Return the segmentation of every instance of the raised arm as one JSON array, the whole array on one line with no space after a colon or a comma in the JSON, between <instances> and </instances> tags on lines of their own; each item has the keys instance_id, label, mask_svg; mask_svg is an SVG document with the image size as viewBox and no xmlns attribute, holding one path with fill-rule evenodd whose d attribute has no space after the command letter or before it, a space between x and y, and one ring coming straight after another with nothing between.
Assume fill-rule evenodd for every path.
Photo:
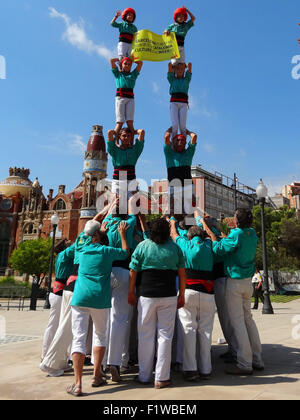
<instances>
[{"instance_id":1,"label":"raised arm","mask_svg":"<svg viewBox=\"0 0 300 420\"><path fill-rule=\"evenodd\" d=\"M197 134L195 134L195 133L188 130L186 130L187 135L189 135L191 139L191 144L197 144Z\"/></svg>"},{"instance_id":2,"label":"raised arm","mask_svg":"<svg viewBox=\"0 0 300 420\"><path fill-rule=\"evenodd\" d=\"M144 141L145 137L145 130L141 129L137 129L134 134L138 135L138 139L136 140L140 141Z\"/></svg>"},{"instance_id":3,"label":"raised arm","mask_svg":"<svg viewBox=\"0 0 300 420\"><path fill-rule=\"evenodd\" d=\"M120 15L121 17L121 11L118 10L115 15L111 22L110 21L111 26L116 20Z\"/></svg>"},{"instance_id":4,"label":"raised arm","mask_svg":"<svg viewBox=\"0 0 300 420\"><path fill-rule=\"evenodd\" d=\"M115 131L113 130L109 130L107 135L109 143L110 142L114 142L116 140L115 137Z\"/></svg>"},{"instance_id":5,"label":"raised arm","mask_svg":"<svg viewBox=\"0 0 300 420\"><path fill-rule=\"evenodd\" d=\"M116 64L117 61L118 63L119 59L120 58L114 58L110 59L111 68L114 69L117 67Z\"/></svg>"},{"instance_id":6,"label":"raised arm","mask_svg":"<svg viewBox=\"0 0 300 420\"><path fill-rule=\"evenodd\" d=\"M165 145L170 146L172 146L171 139L172 127L170 127L165 133L164 135Z\"/></svg>"},{"instance_id":7,"label":"raised arm","mask_svg":"<svg viewBox=\"0 0 300 420\"><path fill-rule=\"evenodd\" d=\"M170 61L168 64L168 72L170 73L174 73L175 70L174 67Z\"/></svg>"},{"instance_id":8,"label":"raised arm","mask_svg":"<svg viewBox=\"0 0 300 420\"><path fill-rule=\"evenodd\" d=\"M192 64L190 61L187 65L187 71L190 73L192 73Z\"/></svg>"},{"instance_id":9,"label":"raised arm","mask_svg":"<svg viewBox=\"0 0 300 420\"><path fill-rule=\"evenodd\" d=\"M141 71L143 64L143 63L144 62L140 61L136 63L137 65L136 69L139 73Z\"/></svg>"},{"instance_id":10,"label":"raised arm","mask_svg":"<svg viewBox=\"0 0 300 420\"><path fill-rule=\"evenodd\" d=\"M121 246L122 250L128 251L127 252L129 257L130 253L130 248L128 244L126 236L126 232L128 228L128 224L127 226L126 222L122 222L119 224L118 231L119 232L121 239Z\"/></svg>"},{"instance_id":11,"label":"raised arm","mask_svg":"<svg viewBox=\"0 0 300 420\"><path fill-rule=\"evenodd\" d=\"M173 218L171 218L169 222L170 226L170 235L174 242L175 242L177 237L179 236L176 225L176 220Z\"/></svg>"},{"instance_id":12,"label":"raised arm","mask_svg":"<svg viewBox=\"0 0 300 420\"><path fill-rule=\"evenodd\" d=\"M189 9L184 6L181 7L185 8L186 11L189 15L193 23L196 19L196 18L189 10Z\"/></svg>"}]
</instances>

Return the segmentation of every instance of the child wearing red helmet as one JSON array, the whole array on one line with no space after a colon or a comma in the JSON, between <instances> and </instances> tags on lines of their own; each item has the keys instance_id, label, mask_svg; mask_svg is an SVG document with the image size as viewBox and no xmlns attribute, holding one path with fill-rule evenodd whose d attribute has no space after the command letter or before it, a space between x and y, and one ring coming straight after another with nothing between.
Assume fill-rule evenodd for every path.
<instances>
[{"instance_id":1,"label":"child wearing red helmet","mask_svg":"<svg viewBox=\"0 0 300 420\"><path fill-rule=\"evenodd\" d=\"M194 22L196 19L194 15L184 6L181 7L175 10L174 15L174 19L175 23L171 24L164 32L164 34L168 35L172 32L174 32L177 40L180 55L180 59L173 59L171 64L186 63L185 56L185 50L184 46L185 40L187 33L192 26L194 26ZM189 15L191 20L187 21Z\"/></svg>"},{"instance_id":2,"label":"child wearing red helmet","mask_svg":"<svg viewBox=\"0 0 300 420\"><path fill-rule=\"evenodd\" d=\"M192 75L192 65L190 62L186 67L185 63L178 63L175 67L169 62L168 80L170 84L170 93L171 97L170 102L170 112L172 127L172 136L175 137L178 133L178 128L181 134L186 135L186 125L188 105L189 96L188 98L189 85L191 81ZM187 66L187 72L185 70Z\"/></svg>"},{"instance_id":3,"label":"child wearing red helmet","mask_svg":"<svg viewBox=\"0 0 300 420\"><path fill-rule=\"evenodd\" d=\"M123 125L126 122L129 129L134 133L134 110L135 106L134 101L134 94L133 90L135 86L136 80L140 73L143 63L144 62L138 62L136 67L131 73L131 69L133 62L129 57L124 57L119 64L120 71L116 65L119 60L118 58L111 59L111 67L115 80L117 89L115 105L116 115L116 123L115 132L117 137Z\"/></svg>"},{"instance_id":4,"label":"child wearing red helmet","mask_svg":"<svg viewBox=\"0 0 300 420\"><path fill-rule=\"evenodd\" d=\"M115 16L111 22L111 26L119 29L120 35L119 34L118 53L120 62L124 57L130 57L131 53L131 46L133 39L134 34L138 31L137 27L133 23L136 18L136 13L134 9L130 8L126 8L123 12L117 11ZM116 20L121 15L123 22L116 22Z\"/></svg>"}]
</instances>

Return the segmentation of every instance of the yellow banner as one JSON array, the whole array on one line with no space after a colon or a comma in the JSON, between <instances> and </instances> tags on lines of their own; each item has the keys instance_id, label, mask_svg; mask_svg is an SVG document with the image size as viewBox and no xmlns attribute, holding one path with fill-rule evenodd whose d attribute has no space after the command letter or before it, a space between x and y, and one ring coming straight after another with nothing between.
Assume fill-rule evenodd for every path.
<instances>
[{"instance_id":1,"label":"yellow banner","mask_svg":"<svg viewBox=\"0 0 300 420\"><path fill-rule=\"evenodd\" d=\"M135 33L133 41L131 51L131 57L134 62L141 61L167 61L176 58L180 57L177 41L174 33L172 32L168 35L159 35L152 32L148 30L142 30Z\"/></svg>"}]
</instances>

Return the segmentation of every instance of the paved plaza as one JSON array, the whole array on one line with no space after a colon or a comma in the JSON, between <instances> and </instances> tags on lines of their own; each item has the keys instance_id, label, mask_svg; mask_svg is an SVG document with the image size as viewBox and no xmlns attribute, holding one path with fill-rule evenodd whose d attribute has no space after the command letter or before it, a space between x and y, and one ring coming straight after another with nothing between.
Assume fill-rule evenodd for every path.
<instances>
[{"instance_id":1,"label":"paved plaza","mask_svg":"<svg viewBox=\"0 0 300 420\"><path fill-rule=\"evenodd\" d=\"M218 338L222 337L218 318L216 314L213 336L212 356L213 360L213 374L209 380L203 380L197 383L184 382L180 373L172 373L173 386L169 388L158 390L151 385L145 386L134 383L133 378L136 372L124 375L123 382L118 384L108 381L107 385L101 388L94 388L90 386L92 374L92 367L84 367L83 390L85 394L80 400L94 400L112 402L119 400L124 401L143 400L151 401L166 400L178 401L207 400L300 400L300 300L295 300L288 303L273 304L274 315L262 315L261 310L253 311L253 316L258 326L263 347L263 355L266 367L263 372L257 372L252 376L246 377L226 375L224 371L225 365L219 357L227 348L223 345L218 345ZM66 386L73 383L73 373L67 373L63 377L53 378L47 377L39 368L43 332L47 323L49 311L39 308L35 313L26 309L20 312L17 308L7 311L4 305L0 308L0 355L0 400L73 400L74 398L65 392ZM5 325L5 334L2 332Z\"/></svg>"}]
</instances>

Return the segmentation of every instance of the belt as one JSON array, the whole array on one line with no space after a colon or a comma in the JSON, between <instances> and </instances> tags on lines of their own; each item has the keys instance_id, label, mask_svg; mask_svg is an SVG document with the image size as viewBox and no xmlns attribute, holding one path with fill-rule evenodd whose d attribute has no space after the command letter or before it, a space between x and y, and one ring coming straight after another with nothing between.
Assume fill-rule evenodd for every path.
<instances>
[{"instance_id":1,"label":"belt","mask_svg":"<svg viewBox=\"0 0 300 420\"><path fill-rule=\"evenodd\" d=\"M53 293L56 294L63 291L65 287L66 283L66 281L61 281L58 279L56 279L53 285Z\"/></svg>"},{"instance_id":2,"label":"belt","mask_svg":"<svg viewBox=\"0 0 300 420\"><path fill-rule=\"evenodd\" d=\"M120 166L114 168L113 179L115 180L119 180L120 178L120 172L126 172L127 178L128 181L136 179L135 166Z\"/></svg>"},{"instance_id":3,"label":"belt","mask_svg":"<svg viewBox=\"0 0 300 420\"><path fill-rule=\"evenodd\" d=\"M178 93L172 93L171 96L170 102L176 102L189 103L189 96L187 94L180 92L176 92Z\"/></svg>"},{"instance_id":4,"label":"belt","mask_svg":"<svg viewBox=\"0 0 300 420\"><path fill-rule=\"evenodd\" d=\"M128 33L120 33L119 38L119 42L123 42L131 44L133 40L133 35Z\"/></svg>"},{"instance_id":5,"label":"belt","mask_svg":"<svg viewBox=\"0 0 300 420\"><path fill-rule=\"evenodd\" d=\"M176 38L178 46L184 46L185 41L185 37L178 35L176 35Z\"/></svg>"},{"instance_id":6,"label":"belt","mask_svg":"<svg viewBox=\"0 0 300 420\"><path fill-rule=\"evenodd\" d=\"M134 98L134 94L133 89L129 88L118 88L116 94L117 97L126 98Z\"/></svg>"}]
</instances>

